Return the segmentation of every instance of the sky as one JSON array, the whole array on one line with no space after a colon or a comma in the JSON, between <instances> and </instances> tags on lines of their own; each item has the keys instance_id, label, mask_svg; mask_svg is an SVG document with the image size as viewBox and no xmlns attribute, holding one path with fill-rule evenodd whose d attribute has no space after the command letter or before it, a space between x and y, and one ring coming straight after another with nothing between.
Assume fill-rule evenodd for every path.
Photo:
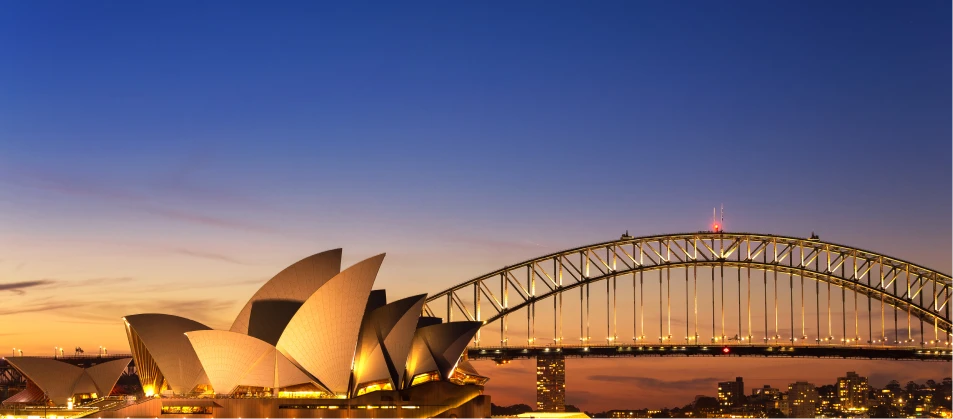
<instances>
[{"instance_id":1,"label":"sky","mask_svg":"<svg viewBox=\"0 0 953 419\"><path fill-rule=\"evenodd\" d=\"M393 298L438 291L500 267L559 250L617 238L625 229L635 236L706 229L712 206L726 205L725 229L807 237L813 230L823 238L909 260L951 273L951 52L950 2L540 2L136 2L4 2L0 5L0 225L0 346L43 355L57 347L127 351L120 316L142 312L170 312L225 329L259 285L289 264L321 250L344 247L344 266L386 251L387 255L376 285ZM892 376L921 380L949 376L948 364L806 361L633 360L569 360L567 400L590 410L684 405L697 394L714 394L714 382L741 375L780 386L798 379L831 382L849 368L885 382ZM496 404L533 403L533 364L517 362L504 367L478 364L492 378L487 389Z\"/></svg>"}]
</instances>

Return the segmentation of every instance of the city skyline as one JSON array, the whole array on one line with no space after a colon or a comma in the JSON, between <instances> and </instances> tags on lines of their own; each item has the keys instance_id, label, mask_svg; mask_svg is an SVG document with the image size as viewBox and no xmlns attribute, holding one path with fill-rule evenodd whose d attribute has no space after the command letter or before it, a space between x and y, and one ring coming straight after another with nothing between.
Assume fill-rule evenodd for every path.
<instances>
[{"instance_id":1,"label":"city skyline","mask_svg":"<svg viewBox=\"0 0 953 419\"><path fill-rule=\"evenodd\" d=\"M281 268L318 250L345 247L344 266L387 251L377 283L395 298L431 293L530 258L628 235L637 236L710 230L710 208L725 205L725 231L810 236L904 259L949 275L953 270L949 80L950 3L759 3L708 4L539 2L468 4L417 2L407 4L257 3L80 4L55 2L8 2L0 19L0 41L11 64L0 71L0 247L0 354L53 355L59 348L129 352L120 317L133 312L170 312L225 330L259 286ZM601 412L628 400L650 407L674 406L684 395L740 375L777 386L823 378L831 369L856 371L881 387L888 376L923 382L950 364L845 360L638 358L566 360L566 403ZM476 360L495 405L535 402L535 360L514 360L505 366Z\"/></svg>"},{"instance_id":2,"label":"city skyline","mask_svg":"<svg viewBox=\"0 0 953 419\"><path fill-rule=\"evenodd\" d=\"M847 411L856 414L884 408L894 416L875 416L880 417L899 417L903 414L920 415L934 414L938 417L949 417L953 413L949 404L951 397L951 377L921 382L900 382L894 379L884 386L868 385L867 378L852 371L848 371L830 381L818 383L800 381L784 386L758 385L743 381L744 377L736 377L732 382L718 383L716 395L710 392L695 395L694 400L674 406L648 408L632 406L599 412L588 412L600 417L623 418L644 418L665 411L672 415L659 417L722 417L709 415L729 414L733 417L776 417L768 410L776 410L787 417L842 417ZM724 384L750 385L750 390L740 395L734 403L729 402ZM856 387L856 394L842 391L850 383ZM499 406L506 408L512 408L517 406Z\"/></svg>"}]
</instances>

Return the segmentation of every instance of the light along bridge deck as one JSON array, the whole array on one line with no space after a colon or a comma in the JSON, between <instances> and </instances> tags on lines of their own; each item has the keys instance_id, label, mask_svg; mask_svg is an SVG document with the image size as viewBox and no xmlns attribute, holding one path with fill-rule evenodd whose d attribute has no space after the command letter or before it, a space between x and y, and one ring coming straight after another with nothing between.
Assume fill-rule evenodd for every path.
<instances>
[{"instance_id":1,"label":"light along bridge deck","mask_svg":"<svg viewBox=\"0 0 953 419\"><path fill-rule=\"evenodd\" d=\"M579 358L592 357L599 358L622 357L687 357L700 356L723 357L773 357L796 358L802 357L819 358L890 360L938 361L950 362L953 358L953 351L946 349L940 349L913 347L838 346L830 345L793 345L795 346L746 344L737 345L601 345L546 347L524 347L518 346L469 348L467 357L472 360L494 360L501 364L514 359L528 359L540 356L560 356L570 358Z\"/></svg>"}]
</instances>

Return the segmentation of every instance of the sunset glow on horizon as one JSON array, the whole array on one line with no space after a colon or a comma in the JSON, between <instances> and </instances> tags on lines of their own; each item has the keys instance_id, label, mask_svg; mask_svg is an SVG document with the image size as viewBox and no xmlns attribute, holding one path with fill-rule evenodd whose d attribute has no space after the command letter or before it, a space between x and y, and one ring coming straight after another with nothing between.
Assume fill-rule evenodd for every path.
<instances>
[{"instance_id":1,"label":"sunset glow on horizon","mask_svg":"<svg viewBox=\"0 0 953 419\"><path fill-rule=\"evenodd\" d=\"M761 233L820 240L896 257L948 275L953 272L951 154L950 3L799 3L677 4L636 2L398 3L81 3L9 2L0 18L0 37L9 65L0 67L0 309L0 356L72 354L79 346L86 352L129 353L123 315L167 312L225 331L258 288L288 265L317 252L343 247L343 267L386 252L374 289L388 289L388 301L424 293L432 295L480 275L566 249L630 237L705 231ZM566 363L566 402L594 412L618 408L683 406L739 375L751 386L783 387L800 380L826 384L853 370L880 387L893 380L921 382L951 376L948 362L726 358L649 358L569 359ZM535 360L514 360L506 365L476 360L494 404L536 403ZM689 342L684 321L661 325L662 302L647 308L648 339ZM595 342L635 342L634 306L625 303L615 337L602 325L589 336ZM607 321L607 284L593 287L594 320ZM551 304L548 300L537 334L540 341L555 341ZM674 313L685 316L689 282L677 275ZM526 343L526 314L519 311L509 327L513 342ZM740 331L740 302L729 293L728 305L739 310L719 320ZM581 343L579 316L572 307L566 340ZM699 299L714 299L715 279L705 270ZM662 294L660 275L645 289L653 298ZM623 295L632 299L634 284L622 283ZM796 330L774 326L793 342ZM485 339L500 344L495 325ZM708 213L724 205L723 220Z\"/></svg>"}]
</instances>

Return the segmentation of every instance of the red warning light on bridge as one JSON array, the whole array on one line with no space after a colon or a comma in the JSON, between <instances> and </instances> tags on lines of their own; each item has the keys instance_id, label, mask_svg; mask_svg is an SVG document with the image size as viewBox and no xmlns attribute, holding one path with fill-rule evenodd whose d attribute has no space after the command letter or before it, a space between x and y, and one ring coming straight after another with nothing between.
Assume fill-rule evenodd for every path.
<instances>
[{"instance_id":1,"label":"red warning light on bridge","mask_svg":"<svg viewBox=\"0 0 953 419\"><path fill-rule=\"evenodd\" d=\"M722 352L726 354L730 353L730 348L726 347L723 347Z\"/></svg>"},{"instance_id":2,"label":"red warning light on bridge","mask_svg":"<svg viewBox=\"0 0 953 419\"><path fill-rule=\"evenodd\" d=\"M721 210L721 216L720 220L716 216L716 208L713 208L712 219L711 228L712 226L712 232L718 233L722 233L722 228L724 221L724 205L722 205Z\"/></svg>"}]
</instances>

